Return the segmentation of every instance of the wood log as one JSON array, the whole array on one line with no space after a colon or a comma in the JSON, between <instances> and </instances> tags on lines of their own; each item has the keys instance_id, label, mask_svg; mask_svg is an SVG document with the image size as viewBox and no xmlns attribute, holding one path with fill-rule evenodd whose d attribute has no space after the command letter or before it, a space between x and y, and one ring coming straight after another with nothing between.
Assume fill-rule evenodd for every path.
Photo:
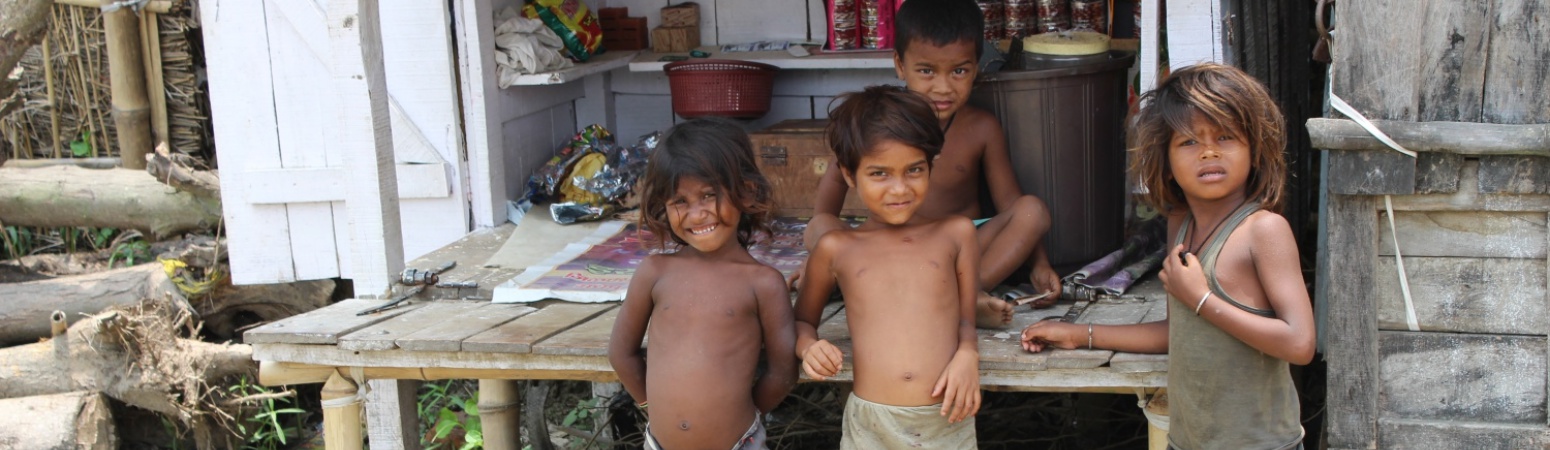
<instances>
[{"instance_id":1,"label":"wood log","mask_svg":"<svg viewBox=\"0 0 1550 450\"><path fill-rule=\"evenodd\" d=\"M1445 152L1467 155L1499 155L1550 156L1550 124L1509 124L1454 122L1415 122L1375 120L1374 124L1397 143L1412 151L1423 152ZM1306 122L1312 147L1333 150L1388 150L1386 146L1350 119L1311 118Z\"/></svg>"},{"instance_id":2,"label":"wood log","mask_svg":"<svg viewBox=\"0 0 1550 450\"><path fill-rule=\"evenodd\" d=\"M49 23L48 19L53 3L47 0L0 0L0 100L10 97L17 85L8 76L20 61L27 50L42 39ZM0 112L0 117L6 115Z\"/></svg>"},{"instance_id":3,"label":"wood log","mask_svg":"<svg viewBox=\"0 0 1550 450\"><path fill-rule=\"evenodd\" d=\"M0 262L0 266L11 266L21 271L44 275L45 278L96 273L111 269L109 262L120 266L129 264L122 257L114 258L114 248L108 248L93 252L81 252L65 254L49 254L29 255L6 261ZM206 236L192 235L178 240L167 240L154 242L149 245L149 253L161 259L179 259L191 267L208 268L215 268L218 259L224 262L227 252L224 245L218 246L213 238Z\"/></svg>"},{"instance_id":4,"label":"wood log","mask_svg":"<svg viewBox=\"0 0 1550 450\"><path fill-rule=\"evenodd\" d=\"M0 344L31 342L50 335L49 315L54 311L63 311L71 324L87 315L96 314L111 308L135 306L145 301L168 302L175 308L188 308L186 302L157 262L121 269L83 275L20 283L0 284L0 298L6 299L0 310Z\"/></svg>"},{"instance_id":5,"label":"wood log","mask_svg":"<svg viewBox=\"0 0 1550 450\"><path fill-rule=\"evenodd\" d=\"M0 416L6 417L6 426L0 428L0 440L7 448L55 450L73 450L78 449L109 450L118 448L117 435L110 407L103 395L97 392L82 391L76 392L9 399L0 399Z\"/></svg>"},{"instance_id":6,"label":"wood log","mask_svg":"<svg viewBox=\"0 0 1550 450\"><path fill-rule=\"evenodd\" d=\"M66 334L52 340L0 349L0 398L12 398L90 390L99 391L127 404L173 417L183 417L201 398L190 394L230 376L256 372L257 365L252 359L251 347L239 344L224 345L179 338L166 329L148 325L144 317L133 317L123 312L111 312L90 317L71 326ZM152 321L168 319L153 316Z\"/></svg>"},{"instance_id":7,"label":"wood log","mask_svg":"<svg viewBox=\"0 0 1550 450\"><path fill-rule=\"evenodd\" d=\"M155 179L168 185L201 198L218 202L220 198L220 182L218 176L212 171L195 170L191 164L191 157L179 154L170 154L167 149L167 144L163 141L152 155L147 155L147 170Z\"/></svg>"},{"instance_id":8,"label":"wood log","mask_svg":"<svg viewBox=\"0 0 1550 450\"><path fill-rule=\"evenodd\" d=\"M65 158L43 159L14 159L5 161L0 167L16 169L25 169L58 166L74 166L89 169L110 169L119 166L121 161L119 157L100 157L98 158Z\"/></svg>"},{"instance_id":9,"label":"wood log","mask_svg":"<svg viewBox=\"0 0 1550 450\"><path fill-rule=\"evenodd\" d=\"M68 227L89 226L139 230L154 239L163 239L186 231L210 229L219 222L221 211L220 202L214 199L204 199L167 187L143 171L122 169L106 170L91 170L65 166L33 169L0 168L0 221L8 225L51 227Z\"/></svg>"}]
</instances>

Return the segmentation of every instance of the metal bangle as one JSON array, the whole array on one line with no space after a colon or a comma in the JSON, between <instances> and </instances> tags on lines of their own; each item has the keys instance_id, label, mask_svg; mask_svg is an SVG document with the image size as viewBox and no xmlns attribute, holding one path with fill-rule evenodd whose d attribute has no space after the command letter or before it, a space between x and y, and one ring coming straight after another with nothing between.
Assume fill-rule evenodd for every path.
<instances>
[{"instance_id":1,"label":"metal bangle","mask_svg":"<svg viewBox=\"0 0 1550 450\"><path fill-rule=\"evenodd\" d=\"M1195 312L1198 316L1204 304L1212 293L1208 290L1201 298L1196 307Z\"/></svg>"},{"instance_id":2,"label":"metal bangle","mask_svg":"<svg viewBox=\"0 0 1550 450\"><path fill-rule=\"evenodd\" d=\"M1089 322L1088 326L1087 341L1087 350L1093 350L1093 324Z\"/></svg>"}]
</instances>

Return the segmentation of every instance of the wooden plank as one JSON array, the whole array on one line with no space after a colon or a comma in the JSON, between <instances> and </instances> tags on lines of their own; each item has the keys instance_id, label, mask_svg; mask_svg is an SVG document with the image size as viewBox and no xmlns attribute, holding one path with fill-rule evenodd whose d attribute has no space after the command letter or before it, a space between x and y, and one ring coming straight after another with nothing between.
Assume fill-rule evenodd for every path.
<instances>
[{"instance_id":1,"label":"wooden plank","mask_svg":"<svg viewBox=\"0 0 1550 450\"><path fill-rule=\"evenodd\" d=\"M1417 119L1418 90L1419 76L1414 73L1420 66L1423 49L1417 45L1427 33L1436 33L1427 24L1426 8L1421 8L1406 0L1376 0L1355 2L1336 2L1334 16L1339 18L1339 32L1334 33L1332 69L1330 79L1332 93L1339 96L1369 119L1413 121Z\"/></svg>"},{"instance_id":2,"label":"wooden plank","mask_svg":"<svg viewBox=\"0 0 1550 450\"><path fill-rule=\"evenodd\" d=\"M454 316L431 324L399 338L395 342L399 348L414 351L457 351L461 349L463 340L470 337L538 310L532 306L513 304L494 304L483 302L476 302L477 306Z\"/></svg>"},{"instance_id":3,"label":"wooden plank","mask_svg":"<svg viewBox=\"0 0 1550 450\"><path fill-rule=\"evenodd\" d=\"M1222 2L1214 0L1175 0L1165 2L1167 27L1169 31L1167 44L1168 66L1175 69L1202 62L1231 63L1225 59L1223 22L1226 13L1222 8Z\"/></svg>"},{"instance_id":4,"label":"wooden plank","mask_svg":"<svg viewBox=\"0 0 1550 450\"><path fill-rule=\"evenodd\" d=\"M1491 39L1492 5L1488 2L1444 2L1427 2L1423 8L1426 20L1424 29L1430 31L1420 34L1420 41L1411 47L1419 49L1420 69L1416 74L1420 79L1415 87L1420 90L1417 106L1417 119L1421 121L1446 121L1479 122L1482 114L1481 101L1485 83L1487 56L1486 48Z\"/></svg>"},{"instance_id":5,"label":"wooden plank","mask_svg":"<svg viewBox=\"0 0 1550 450\"><path fill-rule=\"evenodd\" d=\"M442 282L472 282L478 285L473 288L448 289L444 288L430 289L429 296L438 299L453 299L469 297L480 299L491 299L493 287L508 280L521 272L522 268L507 268L489 265L488 261L512 236L516 227L509 223L493 228L476 230L453 242L406 263L406 267L425 268L437 267L448 261L456 261L458 265L438 276Z\"/></svg>"},{"instance_id":6,"label":"wooden plank","mask_svg":"<svg viewBox=\"0 0 1550 450\"><path fill-rule=\"evenodd\" d=\"M1550 157L1536 156L1488 156L1480 158L1479 173L1479 192L1489 194L1550 194Z\"/></svg>"},{"instance_id":7,"label":"wooden plank","mask_svg":"<svg viewBox=\"0 0 1550 450\"><path fill-rule=\"evenodd\" d=\"M545 339L534 345L532 351L537 354L591 356L607 356L609 340L615 320L618 314L619 308L612 308L604 313Z\"/></svg>"},{"instance_id":8,"label":"wooden plank","mask_svg":"<svg viewBox=\"0 0 1550 450\"><path fill-rule=\"evenodd\" d=\"M458 34L453 42L457 56L454 60L458 66L456 71L461 101L461 117L467 152L467 167L466 180L469 190L472 225L477 228L494 226L506 222L506 169L504 154L506 148L501 141L502 125L508 118L501 115L497 68L491 56L494 52L494 10L490 0L451 1L453 12L453 28Z\"/></svg>"},{"instance_id":9,"label":"wooden plank","mask_svg":"<svg viewBox=\"0 0 1550 450\"><path fill-rule=\"evenodd\" d=\"M622 136L639 136L655 131L665 131L675 123L676 115L672 114L671 97L667 95L644 95L616 94L615 99L617 108L618 134Z\"/></svg>"},{"instance_id":10,"label":"wooden plank","mask_svg":"<svg viewBox=\"0 0 1550 450\"><path fill-rule=\"evenodd\" d=\"M1330 193L1356 195L1409 194L1414 192L1416 181L1416 159L1394 151L1348 151L1332 150L1326 153L1329 157L1328 174L1324 181Z\"/></svg>"},{"instance_id":11,"label":"wooden plank","mask_svg":"<svg viewBox=\"0 0 1550 450\"><path fill-rule=\"evenodd\" d=\"M614 308L617 304L607 304L555 303L541 307L539 311L531 313L466 339L461 346L464 351L477 352L526 353L531 351L533 344L564 330L573 327L606 311Z\"/></svg>"},{"instance_id":12,"label":"wooden plank","mask_svg":"<svg viewBox=\"0 0 1550 450\"><path fill-rule=\"evenodd\" d=\"M355 315L360 311L387 303L387 300L365 299L349 299L300 315L294 316L249 330L243 334L243 343L252 344L277 343L296 344L335 344L339 337L368 326L418 308L418 304L407 305L382 312L363 316Z\"/></svg>"},{"instance_id":13,"label":"wooden plank","mask_svg":"<svg viewBox=\"0 0 1550 450\"><path fill-rule=\"evenodd\" d=\"M1378 335L1373 274L1378 223L1375 200L1369 197L1328 195L1326 240L1317 259L1322 268L1317 284L1318 295L1328 307L1327 328L1319 331L1332 338L1326 340L1325 358L1328 365L1327 424L1328 448L1375 448L1378 393Z\"/></svg>"},{"instance_id":14,"label":"wooden plank","mask_svg":"<svg viewBox=\"0 0 1550 450\"><path fill-rule=\"evenodd\" d=\"M1142 354L1122 352L1116 352L1110 360L1110 366L1115 372L1128 373L1167 372L1168 368L1168 354Z\"/></svg>"},{"instance_id":15,"label":"wooden plank","mask_svg":"<svg viewBox=\"0 0 1550 450\"><path fill-rule=\"evenodd\" d=\"M769 2L738 0L716 0L715 5L714 16L717 23L714 44L737 44L768 40L775 41L800 41L808 38L808 11L794 2ZM723 54L724 57L739 59L735 55ZM703 8L704 4L713 2L700 2Z\"/></svg>"},{"instance_id":16,"label":"wooden plank","mask_svg":"<svg viewBox=\"0 0 1550 450\"><path fill-rule=\"evenodd\" d=\"M260 344L254 346L254 359L268 363L296 363L319 366L346 368L353 367L380 368L366 371L388 374L397 379L423 379L427 380L455 378L506 379L569 379L595 381L610 381L616 379L607 358L594 356L539 355L529 353L445 352L432 351L416 352L398 350L382 351L348 351L332 346L285 344Z\"/></svg>"},{"instance_id":17,"label":"wooden plank","mask_svg":"<svg viewBox=\"0 0 1550 450\"><path fill-rule=\"evenodd\" d=\"M1013 317L1013 322L1007 329L1001 330L978 329L980 368L984 370L1037 371L1047 369L1052 352L1060 352L1065 350L1054 350L1037 353L1029 353L1021 347L1021 331L1032 324L1052 317L1057 319L1067 313L1072 306L1073 302L1060 302L1050 308L1042 309L1018 308Z\"/></svg>"},{"instance_id":18,"label":"wooden plank","mask_svg":"<svg viewBox=\"0 0 1550 450\"><path fill-rule=\"evenodd\" d=\"M1401 196L1392 199L1396 210L1451 211L1550 211L1550 195L1524 195L1502 194L1482 195L1479 191L1479 161L1466 159L1460 167L1458 191L1447 194L1436 194Z\"/></svg>"},{"instance_id":19,"label":"wooden plank","mask_svg":"<svg viewBox=\"0 0 1550 450\"><path fill-rule=\"evenodd\" d=\"M1457 192L1465 157L1457 154L1439 153L1420 153L1417 159L1416 164L1415 194L1445 194Z\"/></svg>"},{"instance_id":20,"label":"wooden plank","mask_svg":"<svg viewBox=\"0 0 1550 450\"><path fill-rule=\"evenodd\" d=\"M1550 124L1500 124L1440 121L1420 122L1377 120L1373 124L1397 143L1409 150L1424 153L1433 152L1483 156L1510 155L1531 155L1550 156ZM1355 150L1392 151L1389 147L1350 119L1312 118L1306 122L1311 145L1316 148L1335 150Z\"/></svg>"},{"instance_id":21,"label":"wooden plank","mask_svg":"<svg viewBox=\"0 0 1550 450\"><path fill-rule=\"evenodd\" d=\"M430 325L451 321L457 316L486 303L454 301L434 301L425 304L413 310L350 333L339 338L337 344L339 348L347 350L390 350L398 347L395 341Z\"/></svg>"},{"instance_id":22,"label":"wooden plank","mask_svg":"<svg viewBox=\"0 0 1550 450\"><path fill-rule=\"evenodd\" d=\"M1485 81L1483 121L1502 124L1550 123L1550 82L1544 63L1550 59L1550 33L1546 33L1542 21L1524 19L1550 17L1550 3L1509 0L1496 0L1494 5L1495 15L1489 47L1489 58Z\"/></svg>"},{"instance_id":23,"label":"wooden plank","mask_svg":"<svg viewBox=\"0 0 1550 450\"><path fill-rule=\"evenodd\" d=\"M1546 423L1546 336L1514 336L1380 331L1380 407L1385 417L1442 420L1461 420L1542 425Z\"/></svg>"},{"instance_id":24,"label":"wooden plank","mask_svg":"<svg viewBox=\"0 0 1550 450\"><path fill-rule=\"evenodd\" d=\"M1117 299L1102 299L1091 304L1083 314L1074 322L1078 324L1113 325L1126 325L1139 323L1156 304L1166 308L1166 304L1154 301L1150 302L1143 299L1119 298ZM1109 350L1094 350L1078 349L1076 350L1057 350L1050 353L1048 367L1052 369L1076 369L1100 367L1108 363L1114 352Z\"/></svg>"},{"instance_id":25,"label":"wooden plank","mask_svg":"<svg viewBox=\"0 0 1550 450\"><path fill-rule=\"evenodd\" d=\"M1394 221L1399 236L1400 252L1405 256L1504 258L1535 258L1542 259L1546 257L1546 218L1544 214L1532 213L1465 211L1432 212L1428 211L1396 211ZM1385 222L1379 229L1379 243L1377 250L1379 255L1390 256L1394 254L1394 238Z\"/></svg>"},{"instance_id":26,"label":"wooden plank","mask_svg":"<svg viewBox=\"0 0 1550 450\"><path fill-rule=\"evenodd\" d=\"M1543 259L1453 258L1415 257L1405 256L1405 265L1419 327L1426 331L1503 334L1544 335L1550 332L1550 322L1546 316L1546 263ZM1379 328L1385 330L1407 330L1404 303L1393 257L1378 258L1375 276Z\"/></svg>"},{"instance_id":27,"label":"wooden plank","mask_svg":"<svg viewBox=\"0 0 1550 450\"><path fill-rule=\"evenodd\" d=\"M1510 450L1534 448L1550 448L1550 431L1540 425L1516 425L1453 420L1441 421L1384 418L1379 420L1379 440L1383 448L1409 448L1439 450Z\"/></svg>"},{"instance_id":28,"label":"wooden plank","mask_svg":"<svg viewBox=\"0 0 1550 450\"><path fill-rule=\"evenodd\" d=\"M215 138L222 148L219 163L225 170L221 177L228 183L243 184L245 170L281 167L275 108L274 81L271 77L271 58L249 56L270 54L268 30L264 22L251 18L264 16L266 6L259 2L233 2L217 7L199 9L209 75L209 98ZM224 226L228 236L233 284L289 282L297 279L292 261L289 224L284 206L274 205L260 206L246 203L238 189L223 189L222 194Z\"/></svg>"}]
</instances>

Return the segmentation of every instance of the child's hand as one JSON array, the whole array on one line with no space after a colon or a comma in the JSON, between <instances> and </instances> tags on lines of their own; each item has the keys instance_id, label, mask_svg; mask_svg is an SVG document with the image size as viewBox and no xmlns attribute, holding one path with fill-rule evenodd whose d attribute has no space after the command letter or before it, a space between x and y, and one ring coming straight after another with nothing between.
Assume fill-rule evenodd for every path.
<instances>
[{"instance_id":1,"label":"child's hand","mask_svg":"<svg viewBox=\"0 0 1550 450\"><path fill-rule=\"evenodd\" d=\"M802 276L806 269L807 263L805 259L798 268L786 279L788 290L792 292L797 292L800 288L800 281Z\"/></svg>"},{"instance_id":2,"label":"child's hand","mask_svg":"<svg viewBox=\"0 0 1550 450\"><path fill-rule=\"evenodd\" d=\"M823 380L836 374L843 365L843 354L839 349L827 340L818 340L807 347L800 356L803 362L803 369L811 377L816 380Z\"/></svg>"},{"instance_id":3,"label":"child's hand","mask_svg":"<svg viewBox=\"0 0 1550 450\"><path fill-rule=\"evenodd\" d=\"M1186 253L1183 245L1177 245L1172 248L1164 259L1163 268L1159 273L1159 277L1169 295L1191 308L1195 307L1201 295L1208 291L1206 278L1197 255Z\"/></svg>"},{"instance_id":4,"label":"child's hand","mask_svg":"<svg viewBox=\"0 0 1550 450\"><path fill-rule=\"evenodd\" d=\"M960 352L951 360L938 380L932 392L933 397L943 396L941 415L948 416L949 423L955 423L977 414L981 401L981 394L978 376L978 356L971 352Z\"/></svg>"},{"instance_id":5,"label":"child's hand","mask_svg":"<svg viewBox=\"0 0 1550 450\"><path fill-rule=\"evenodd\" d=\"M1037 309L1047 308L1054 305L1060 298L1062 291L1062 284L1059 276L1048 263L1047 258L1035 264L1030 273L1030 282L1040 294L1051 291L1051 295L1036 301L1032 304L1032 308Z\"/></svg>"},{"instance_id":6,"label":"child's hand","mask_svg":"<svg viewBox=\"0 0 1550 450\"><path fill-rule=\"evenodd\" d=\"M1026 351L1037 353L1049 348L1073 349L1077 347L1079 336L1085 344L1085 327L1075 325L1054 320L1044 320L1032 324L1023 330L1021 338L1023 347Z\"/></svg>"}]
</instances>

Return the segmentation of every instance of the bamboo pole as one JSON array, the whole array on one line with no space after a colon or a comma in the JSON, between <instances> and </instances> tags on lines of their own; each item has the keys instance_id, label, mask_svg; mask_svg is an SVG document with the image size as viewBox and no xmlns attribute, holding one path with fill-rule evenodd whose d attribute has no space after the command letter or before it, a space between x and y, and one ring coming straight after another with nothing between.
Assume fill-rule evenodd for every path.
<instances>
[{"instance_id":1,"label":"bamboo pole","mask_svg":"<svg viewBox=\"0 0 1550 450\"><path fill-rule=\"evenodd\" d=\"M491 450L518 450L522 448L520 442L520 389L516 380L480 379L479 384L478 412L481 420L484 440L484 448Z\"/></svg>"},{"instance_id":2,"label":"bamboo pole","mask_svg":"<svg viewBox=\"0 0 1550 450\"><path fill-rule=\"evenodd\" d=\"M121 158L125 168L143 170L146 166L145 155L151 151L150 105L147 96L145 69L140 50L139 20L134 10L121 8L115 11L102 13L109 64L111 99L113 107L113 116ZM104 7L113 0L103 0Z\"/></svg>"},{"instance_id":3,"label":"bamboo pole","mask_svg":"<svg viewBox=\"0 0 1550 450\"><path fill-rule=\"evenodd\" d=\"M146 3L140 10L160 14L164 14L170 11L173 4L172 0L153 0ZM103 4L98 0L54 0L55 4L87 7L96 8L100 8Z\"/></svg>"},{"instance_id":4,"label":"bamboo pole","mask_svg":"<svg viewBox=\"0 0 1550 450\"><path fill-rule=\"evenodd\" d=\"M146 88L150 106L153 137L152 145L159 143L170 143L167 106L160 47L159 24L157 13L144 12L139 15L142 54L146 75Z\"/></svg>"},{"instance_id":5,"label":"bamboo pole","mask_svg":"<svg viewBox=\"0 0 1550 450\"><path fill-rule=\"evenodd\" d=\"M51 44L52 36L45 35L42 41L42 54L46 91L47 98L50 115L50 139L52 143L53 157L57 159L62 157L59 125L60 113L56 98L56 88L54 80L54 74Z\"/></svg>"},{"instance_id":6,"label":"bamboo pole","mask_svg":"<svg viewBox=\"0 0 1550 450\"><path fill-rule=\"evenodd\" d=\"M357 385L336 373L331 375L321 391L321 399L323 406L325 447L331 450L361 450L363 442L362 425L361 421L362 401L357 396Z\"/></svg>"}]
</instances>

